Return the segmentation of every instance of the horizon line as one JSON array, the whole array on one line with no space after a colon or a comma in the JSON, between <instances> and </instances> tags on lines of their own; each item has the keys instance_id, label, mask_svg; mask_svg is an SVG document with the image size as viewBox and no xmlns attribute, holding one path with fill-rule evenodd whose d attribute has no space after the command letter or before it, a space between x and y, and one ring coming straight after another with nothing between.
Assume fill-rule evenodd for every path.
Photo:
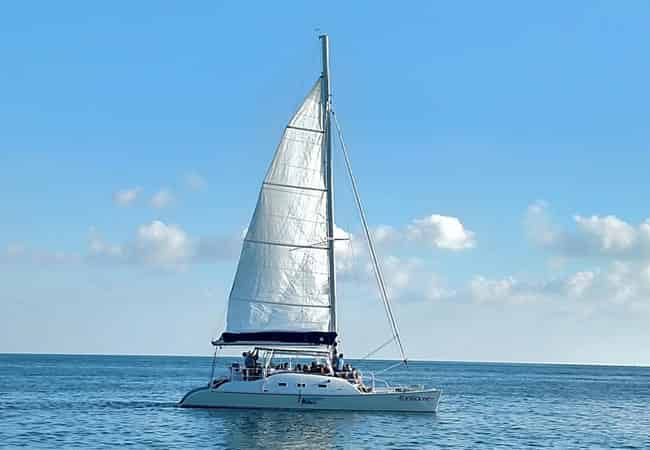
<instances>
[{"instance_id":1,"label":"horizon line","mask_svg":"<svg viewBox=\"0 0 650 450\"><path fill-rule=\"evenodd\" d=\"M544 365L586 366L605 367L627 367L650 368L650 364L630 363L613 363L591 362L557 362L539 361L477 360L434 360L412 359L407 362L444 363L464 363L479 364ZM0 356L5 355L64 356L106 356L129 357L181 357L204 358L212 358L212 355L185 354L149 354L127 353L59 353L37 352L0 352ZM400 361L400 359L395 359L367 358L366 361ZM216 355L220 358L236 358L240 356ZM358 361L363 361L364 359L351 357L346 359Z\"/></svg>"}]
</instances>

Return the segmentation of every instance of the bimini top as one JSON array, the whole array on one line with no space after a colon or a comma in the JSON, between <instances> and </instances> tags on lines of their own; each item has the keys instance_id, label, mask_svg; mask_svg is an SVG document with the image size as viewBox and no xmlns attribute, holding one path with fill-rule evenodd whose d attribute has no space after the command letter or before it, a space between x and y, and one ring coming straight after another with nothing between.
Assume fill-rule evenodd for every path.
<instances>
[{"instance_id":1,"label":"bimini top","mask_svg":"<svg viewBox=\"0 0 650 450\"><path fill-rule=\"evenodd\" d=\"M326 123L322 95L322 79L319 78L287 125L263 183L253 217L247 230L231 292L229 297L225 331L217 342L221 345L276 343L304 345L331 345L336 337L333 298L330 288L330 260L333 256L333 239L328 238L328 195L327 168L329 163L325 146Z\"/></svg>"},{"instance_id":2,"label":"bimini top","mask_svg":"<svg viewBox=\"0 0 650 450\"><path fill-rule=\"evenodd\" d=\"M319 346L323 345L330 346L336 341L337 333L333 332L290 332L268 331L269 332L234 333L224 332L219 339L212 342L212 344L217 346L242 345L279 345L306 346Z\"/></svg>"}]
</instances>

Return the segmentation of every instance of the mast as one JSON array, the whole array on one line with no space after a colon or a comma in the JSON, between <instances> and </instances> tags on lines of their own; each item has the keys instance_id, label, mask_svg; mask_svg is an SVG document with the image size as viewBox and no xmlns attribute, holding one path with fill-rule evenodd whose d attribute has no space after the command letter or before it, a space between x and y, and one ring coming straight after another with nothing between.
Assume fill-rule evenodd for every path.
<instances>
[{"instance_id":1,"label":"mast","mask_svg":"<svg viewBox=\"0 0 650 450\"><path fill-rule=\"evenodd\" d=\"M330 309L331 307L330 328L330 332L337 332L336 313L336 280L334 246L335 242L334 229L334 201L332 159L331 120L331 93L329 69L329 40L327 34L319 35L322 46L322 89L321 87L325 141L326 188L327 202L326 214L328 246Z\"/></svg>"}]
</instances>

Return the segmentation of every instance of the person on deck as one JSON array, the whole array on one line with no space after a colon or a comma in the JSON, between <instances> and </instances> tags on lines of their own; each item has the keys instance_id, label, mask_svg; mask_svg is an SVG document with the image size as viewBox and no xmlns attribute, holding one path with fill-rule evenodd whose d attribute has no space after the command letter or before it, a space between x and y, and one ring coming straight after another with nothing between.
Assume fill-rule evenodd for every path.
<instances>
[{"instance_id":1,"label":"person on deck","mask_svg":"<svg viewBox=\"0 0 650 450\"><path fill-rule=\"evenodd\" d=\"M255 360L253 356L249 352L245 352L241 355L244 357L244 367L247 369L251 369L255 367Z\"/></svg>"},{"instance_id":2,"label":"person on deck","mask_svg":"<svg viewBox=\"0 0 650 450\"><path fill-rule=\"evenodd\" d=\"M336 372L340 372L343 371L345 361L344 360L344 356L341 352L336 359L336 366L335 364L334 369Z\"/></svg>"},{"instance_id":3,"label":"person on deck","mask_svg":"<svg viewBox=\"0 0 650 450\"><path fill-rule=\"evenodd\" d=\"M243 361L244 371L244 380L248 379L252 373L252 369L253 369L255 364L253 358L249 352L243 352L242 355L244 362Z\"/></svg>"},{"instance_id":4,"label":"person on deck","mask_svg":"<svg viewBox=\"0 0 650 450\"><path fill-rule=\"evenodd\" d=\"M337 367L337 354L338 356L337 344L338 343L334 342L330 351L331 351L330 358L332 367L335 368Z\"/></svg>"}]
</instances>

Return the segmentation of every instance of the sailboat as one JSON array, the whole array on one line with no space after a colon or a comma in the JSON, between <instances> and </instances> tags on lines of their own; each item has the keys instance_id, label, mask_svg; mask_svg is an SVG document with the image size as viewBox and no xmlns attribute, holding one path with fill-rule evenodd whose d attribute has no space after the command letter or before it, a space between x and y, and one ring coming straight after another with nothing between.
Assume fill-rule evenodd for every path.
<instances>
[{"instance_id":1,"label":"sailboat","mask_svg":"<svg viewBox=\"0 0 650 450\"><path fill-rule=\"evenodd\" d=\"M402 364L407 361L370 231L351 169L349 155L332 108L329 63L329 41L327 35L321 35L322 73L287 125L262 185L253 217L247 230L229 298L225 331L214 341L215 355L208 385L191 390L180 401L179 406L191 408L262 408L308 410L436 412L441 390L420 385L392 385L342 363L337 347L340 343L337 324L336 297L335 237L332 156L332 124L336 127L379 290L392 332L391 338L379 348L396 341L402 356ZM244 362L230 364L226 377L214 378L217 349L230 346L252 348L243 354Z\"/></svg>"}]
</instances>

